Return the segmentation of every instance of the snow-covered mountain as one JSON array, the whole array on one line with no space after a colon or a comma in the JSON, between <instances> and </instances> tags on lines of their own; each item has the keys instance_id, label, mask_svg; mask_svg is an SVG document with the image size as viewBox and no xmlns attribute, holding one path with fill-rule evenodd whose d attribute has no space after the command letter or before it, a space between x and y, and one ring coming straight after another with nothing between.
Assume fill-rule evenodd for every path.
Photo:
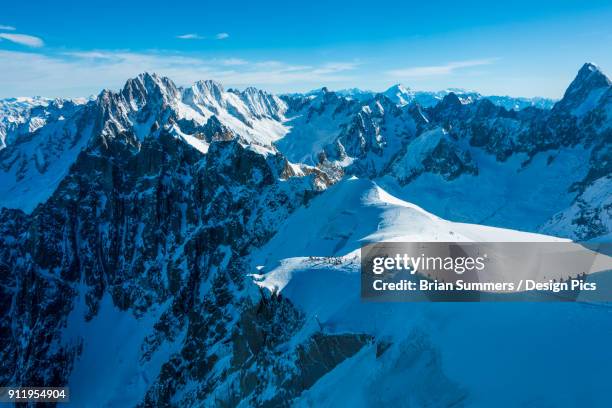
<instances>
[{"instance_id":1,"label":"snow-covered mountain","mask_svg":"<svg viewBox=\"0 0 612 408\"><path fill-rule=\"evenodd\" d=\"M463 103L470 103L480 99L488 99L496 105L503 107L507 110L520 110L530 107L535 107L543 109L551 109L556 101L548 98L536 97L530 98L492 95L486 96L474 91L469 91L458 88L450 88L439 91L421 91L413 90L400 84L396 84L381 93L400 106L404 106L414 102L416 102L424 107L431 107L436 105L448 94L453 93L458 96ZM333 92L344 97L362 102L373 98L377 92L355 88L341 89ZM329 92L328 88L321 88L302 94L297 93L291 94L287 94L288 97L311 96L315 96L323 92Z\"/></svg>"},{"instance_id":2,"label":"snow-covered mountain","mask_svg":"<svg viewBox=\"0 0 612 408\"><path fill-rule=\"evenodd\" d=\"M401 106L414 102L418 102L422 107L432 107L436 105L444 99L444 97L452 93L458 96L462 103L467 104L483 99L487 99L495 105L505 108L507 110L521 110L530 107L534 107L544 109L551 109L555 102L551 99L538 97L531 98L490 95L486 96L474 91L469 91L458 88L451 88L439 91L415 91L405 87L400 84L396 84L382 93Z\"/></svg>"},{"instance_id":3,"label":"snow-covered mountain","mask_svg":"<svg viewBox=\"0 0 612 408\"><path fill-rule=\"evenodd\" d=\"M0 336L0 384L70 386L72 405L127 406L338 406L340 402L361 406L492 406L496 396L512 385L523 392L508 397L509 406L532 405L544 400L555 406L580 398L576 390L592 389L594 395L607 395L607 376L589 369L589 362L568 352L581 343L598 350L602 368L612 363L607 342L608 310L590 305L556 305L534 314L530 305L492 305L366 304L359 300L359 246L370 241L557 241L561 238L607 240L611 232L612 94L610 81L595 65L585 64L562 98L552 109L506 109L485 98L446 93L434 104L392 99L411 95L408 89L368 96L354 90L338 93L323 89L312 94L275 96L257 89L227 90L214 81L201 81L183 89L158 74L143 74L131 79L118 92L106 90L86 102L48 101L7 108L4 123L15 123L0 154ZM568 333L545 347L527 337L562 331ZM536 386L521 374L527 360L541 379ZM520 344L525 356L499 352ZM475 352L490 358L471 359Z\"/></svg>"},{"instance_id":4,"label":"snow-covered mountain","mask_svg":"<svg viewBox=\"0 0 612 408\"><path fill-rule=\"evenodd\" d=\"M319 155L328 144L333 142L361 108L361 104L357 101L343 97L324 88L319 94L306 96L282 97L288 107L286 114L288 131L286 135L274 144L280 150L292 161L310 164L316 164L319 160Z\"/></svg>"},{"instance_id":5,"label":"snow-covered mountain","mask_svg":"<svg viewBox=\"0 0 612 408\"><path fill-rule=\"evenodd\" d=\"M50 196L65 176L81 151L98 136L113 138L120 134L129 134L133 147L138 148L146 136L166 128L204 152L212 140L238 138L256 147L272 151L270 144L287 132L283 115L286 107L283 101L273 95L251 88L241 92L233 90L225 91L221 85L213 81L201 81L185 89L178 88L170 79L146 73L127 81L123 89L118 92L105 90L96 99L82 105L69 101L47 101L30 110L18 120L20 125L10 129L8 134L9 145L0 152L0 207L19 208L29 212ZM24 133L24 137L15 137L19 132ZM12 121L12 117L7 117L7 122Z\"/></svg>"},{"instance_id":6,"label":"snow-covered mountain","mask_svg":"<svg viewBox=\"0 0 612 408\"><path fill-rule=\"evenodd\" d=\"M60 117L64 112L64 104L67 104L69 109L75 105L85 103L84 99L65 100L59 99L53 100L40 97L17 97L13 98L0 99L0 150L4 149L8 143L9 144L15 140L21 135L26 135L35 131L39 128L45 125L47 121L53 121Z\"/></svg>"},{"instance_id":7,"label":"snow-covered mountain","mask_svg":"<svg viewBox=\"0 0 612 408\"><path fill-rule=\"evenodd\" d=\"M505 397L508 406L522 406L534 400L552 401L553 405L563 406L569 398L576 398L573 391L550 394L550 390L559 390L557 382L563 379L592 387L595 407L605 403L605 380L585 368L589 364L579 358L560 363L554 355L573 344L591 339L603 347L605 336L591 325L604 318L604 311L588 311L586 306L544 308L533 314L533 305L477 305L402 303L368 303L360 299L360 246L368 242L457 241L532 242L555 241L554 237L446 221L418 207L394 197L368 179L346 179L331 187L308 206L297 210L266 245L254 252L251 262L257 284L288 299L304 313L304 324L289 345L287 360L301 342L322 332L328 334L363 333L369 338L357 352L342 361L293 402L294 406L345 406L368 407L401 404L408 398L415 406L493 406L504 388L511 384L522 391ZM542 344L531 339L546 338L559 330L566 330L569 322L576 330L568 337L556 338L549 354L540 352ZM535 386L531 377L523 374L526 363L539 370L542 382ZM500 358L499 349L508 350L508 358ZM526 354L518 356L510 351L518 349ZM518 340L528 332L529 339ZM610 353L604 353L607 362Z\"/></svg>"},{"instance_id":8,"label":"snow-covered mountain","mask_svg":"<svg viewBox=\"0 0 612 408\"><path fill-rule=\"evenodd\" d=\"M374 179L398 196L416 203L441 216L455 220L533 231L555 231L560 235L576 239L590 239L610 233L609 225L611 216L606 200L598 193L610 177L611 121L610 116L609 79L593 64L585 64L563 98L550 111L531 107L520 111L510 111L495 105L486 98L467 103L453 93L448 94L439 104L425 109L415 102L398 109L393 104L373 103L380 108L372 110L370 105L361 104L361 109L355 108L352 122L345 121L337 137L324 149L327 158L350 174ZM283 150L283 140L277 145Z\"/></svg>"},{"instance_id":9,"label":"snow-covered mountain","mask_svg":"<svg viewBox=\"0 0 612 408\"><path fill-rule=\"evenodd\" d=\"M373 97L377 93L369 90L363 90L359 88L344 88L346 89L333 90L334 93L343 97L347 99L353 99L359 101L364 101ZM290 93L282 94L281 97L289 98L310 97L315 97L321 94L327 93L331 91L326 86L303 93Z\"/></svg>"},{"instance_id":10,"label":"snow-covered mountain","mask_svg":"<svg viewBox=\"0 0 612 408\"><path fill-rule=\"evenodd\" d=\"M518 111L503 109L487 99L468 93L448 93L434 106L418 103L418 94L399 85L370 98L344 96L324 88L310 94L278 97L257 89L227 90L213 81L200 81L187 88L179 88L169 79L146 73L130 80L120 92L105 91L88 103L37 100L5 103L3 122L12 124L8 136L9 146L0 152L1 205L30 211L51 195L79 153L95 134L132 132L136 149L145 135L166 128L205 153L211 140L238 138L246 144L271 152L279 150L292 162L314 166L327 161L349 173L372 178L385 177L384 185L404 198L413 199L438 214L453 219L530 230L554 228L558 231L575 231L571 237L591 238L608 232L606 204L582 203L578 197L596 177L610 174L604 159L610 146L605 140L609 122L609 79L592 64L586 64L563 97L550 111L532 107ZM547 206L538 197L530 207L516 201L511 181L499 183L500 178L523 180L519 184L526 192L533 191L533 184L546 187ZM466 188L474 190L473 199L463 199L460 205L449 206ZM551 176L547 183L536 183L531 173L538 173L547 166L543 174ZM446 190L445 200L426 200L432 195L423 193ZM500 202L508 203L507 217L495 215ZM584 214L590 221L582 228L571 227ZM470 188L473 182L490 188ZM487 205L482 204L484 197L492 197ZM445 138L429 137L445 133ZM561 227L558 223L570 223L569 227ZM575 217L568 222L570 212ZM27 137L16 137L21 132Z\"/></svg>"},{"instance_id":11,"label":"snow-covered mountain","mask_svg":"<svg viewBox=\"0 0 612 408\"><path fill-rule=\"evenodd\" d=\"M75 125L88 118L88 139L49 198L42 201L29 215L20 210L4 209L0 211L2 272L2 304L0 325L4 334L1 346L4 354L1 383L28 384L71 384L73 391L71 398L75 406L88 405L93 397L102 405L114 403L120 388L127 387L122 404L133 405L151 398L156 406L171 399L182 400L178 393L186 390L177 384L165 389L152 386L152 382L162 382L175 352L188 353L201 351L200 357L186 359L185 377L170 380L205 382L205 377L216 377L213 359L227 357L224 342L231 336L247 341L237 334L241 327L236 319L249 319L241 311L249 298L242 267L244 255L263 244L294 209L302 205L332 182L322 170L290 163L279 154L235 137L229 140L216 133L204 133L197 139L207 144L207 150L177 131L177 122L171 123L172 110L165 99L174 88L152 87L159 79L143 77L144 82L131 84L123 94L105 92L71 120ZM165 126L153 126L150 134L139 133L152 115L169 120ZM248 308L254 313L262 300L253 297ZM117 334L116 341L106 338L109 332ZM224 371L218 381L231 373ZM93 378L92 369L101 375Z\"/></svg>"},{"instance_id":12,"label":"snow-covered mountain","mask_svg":"<svg viewBox=\"0 0 612 408\"><path fill-rule=\"evenodd\" d=\"M36 97L38 98L14 98L0 99L0 150L6 147L6 140L7 134L14 132L14 129L24 124L28 119L30 109L35 106L47 105L48 103L47 99ZM27 125L27 131L30 132L35 130L41 123L37 120L33 120L32 123Z\"/></svg>"},{"instance_id":13,"label":"snow-covered mountain","mask_svg":"<svg viewBox=\"0 0 612 408\"><path fill-rule=\"evenodd\" d=\"M462 103L471 103L478 99L482 99L482 96L476 92L456 88L452 88L440 91L416 91L399 84L395 84L382 93L401 107L409 104L415 102L424 107L431 107L436 105L447 95L452 93L458 96Z\"/></svg>"}]
</instances>

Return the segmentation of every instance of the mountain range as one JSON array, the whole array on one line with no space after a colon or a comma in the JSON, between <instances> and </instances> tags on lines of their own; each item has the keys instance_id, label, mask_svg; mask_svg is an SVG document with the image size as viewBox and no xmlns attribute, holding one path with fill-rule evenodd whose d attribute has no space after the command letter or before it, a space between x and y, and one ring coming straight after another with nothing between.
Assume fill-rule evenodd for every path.
<instances>
[{"instance_id":1,"label":"mountain range","mask_svg":"<svg viewBox=\"0 0 612 408\"><path fill-rule=\"evenodd\" d=\"M341 89L333 92L349 99L354 99L362 102L372 98L379 93L381 93L400 106L408 105L412 102L416 102L424 107L431 107L437 104L448 94L453 93L458 96L463 103L469 103L481 99L488 99L496 105L503 107L508 110L520 110L531 106L549 110L554 105L555 101L549 98L537 97L530 98L522 97L500 96L493 95L489 96L485 96L475 91L469 91L459 88L451 88L440 91L419 91L413 90L400 84L396 84L381 92L376 92L355 88ZM304 93L293 93L283 95L288 97L303 96L315 96L323 92L330 91L326 88L320 88Z\"/></svg>"},{"instance_id":2,"label":"mountain range","mask_svg":"<svg viewBox=\"0 0 612 408\"><path fill-rule=\"evenodd\" d=\"M510 347L525 329L533 335L563 328L570 317L577 337L560 339L552 348L561 352L583 340L604 348L595 333L607 311L595 308L547 310L535 317L522 305L512 312L492 306L477 313L463 307L394 304L366 305L359 301L359 248L363 243L385 241L557 241L561 239L603 241L612 236L612 82L596 65L584 64L559 101L487 97L457 89L434 93L414 92L399 85L381 93L319 90L303 94L274 95L254 88L228 89L210 79L182 88L168 78L147 72L129 80L120 91L103 90L97 97L84 100L21 98L0 101L0 319L0 384L70 386L74 406L179 406L332 406L351 400L356 407L400 404L409 389L411 406L492 405L486 390L496 385L484 374L493 369L509 382L521 376L521 360L474 367L471 378L458 378L457 370L469 363L463 353L492 351L485 345L449 341L468 327L473 338L485 338L504 316L508 337L494 339L500 347ZM568 381L606 392L605 376L585 375L580 361L571 361L575 378L557 378L554 359L541 355L536 360L553 368L541 388L525 384L525 393L514 401L526 405L542 396L544 388ZM524 346L536 354L538 344ZM381 393L374 384L387 384Z\"/></svg>"}]
</instances>

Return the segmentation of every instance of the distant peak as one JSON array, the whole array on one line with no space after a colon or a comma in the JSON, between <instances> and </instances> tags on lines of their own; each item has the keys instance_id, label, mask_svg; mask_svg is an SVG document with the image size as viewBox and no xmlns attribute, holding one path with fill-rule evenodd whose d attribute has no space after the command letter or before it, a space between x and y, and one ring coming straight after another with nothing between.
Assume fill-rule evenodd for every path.
<instances>
[{"instance_id":1,"label":"distant peak","mask_svg":"<svg viewBox=\"0 0 612 408\"><path fill-rule=\"evenodd\" d=\"M219 82L212 80L201 80L196 82L190 87L186 91L184 95L187 99L206 100L210 99L212 100L221 101L225 92L224 88ZM240 92L234 89L234 93L240 94Z\"/></svg>"},{"instance_id":2,"label":"distant peak","mask_svg":"<svg viewBox=\"0 0 612 408\"><path fill-rule=\"evenodd\" d=\"M576 77L570 86L570 88L577 86L587 86L591 88L598 88L612 85L612 83L608 77L604 74L598 66L592 63L586 62L580 69Z\"/></svg>"},{"instance_id":3,"label":"distant peak","mask_svg":"<svg viewBox=\"0 0 612 408\"><path fill-rule=\"evenodd\" d=\"M313 89L301 95L306 96L317 96L328 93L330 92L328 88L326 87L323 87L319 88Z\"/></svg>"},{"instance_id":4,"label":"distant peak","mask_svg":"<svg viewBox=\"0 0 612 408\"><path fill-rule=\"evenodd\" d=\"M140 84L148 88L152 86L155 87L164 87L168 86L171 82L167 77L162 77L155 73L144 72L134 77L129 79L126 83L126 87L136 84Z\"/></svg>"},{"instance_id":5,"label":"distant peak","mask_svg":"<svg viewBox=\"0 0 612 408\"><path fill-rule=\"evenodd\" d=\"M386 92L385 90L385 93L394 92L408 93L410 90L409 88L403 86L402 84L398 83L399 84L395 84L388 88Z\"/></svg>"},{"instance_id":6,"label":"distant peak","mask_svg":"<svg viewBox=\"0 0 612 408\"><path fill-rule=\"evenodd\" d=\"M161 76L155 73L144 72L133 78L128 79L124 87L124 92L133 92L138 88L143 92L158 91L164 93L168 92L172 93L176 93L177 89L173 82L169 78Z\"/></svg>"},{"instance_id":7,"label":"distant peak","mask_svg":"<svg viewBox=\"0 0 612 408\"><path fill-rule=\"evenodd\" d=\"M442 107L443 106L461 106L462 104L461 100L460 99L456 93L452 92L451 92L444 96L444 97L441 102Z\"/></svg>"},{"instance_id":8,"label":"distant peak","mask_svg":"<svg viewBox=\"0 0 612 408\"><path fill-rule=\"evenodd\" d=\"M137 79L148 80L157 80L161 77L155 73L154 73L145 72L141 73L136 77Z\"/></svg>"},{"instance_id":9,"label":"distant peak","mask_svg":"<svg viewBox=\"0 0 612 408\"><path fill-rule=\"evenodd\" d=\"M458 94L477 93L475 91L471 91L461 88L457 88L451 87L453 88L447 88L445 92Z\"/></svg>"},{"instance_id":10,"label":"distant peak","mask_svg":"<svg viewBox=\"0 0 612 408\"><path fill-rule=\"evenodd\" d=\"M414 92L409 89L398 83L392 86L382 93L388 98L395 103L402 106L409 104L410 102L414 100Z\"/></svg>"},{"instance_id":11,"label":"distant peak","mask_svg":"<svg viewBox=\"0 0 612 408\"><path fill-rule=\"evenodd\" d=\"M601 96L601 92L612 86L612 81L600 70L598 66L592 63L585 63L580 69L576 76L567 89L563 97L553 108L556 111L570 111L575 114L578 112L584 113L594 108L599 98L594 99L593 95L597 95Z\"/></svg>"},{"instance_id":12,"label":"distant peak","mask_svg":"<svg viewBox=\"0 0 612 408\"><path fill-rule=\"evenodd\" d=\"M244 91L245 94L258 94L263 93L263 91L259 89L252 86L250 86L244 89Z\"/></svg>"},{"instance_id":13,"label":"distant peak","mask_svg":"<svg viewBox=\"0 0 612 408\"><path fill-rule=\"evenodd\" d=\"M208 79L209 80L202 80L198 81L194 84L197 88L201 89L212 90L223 92L224 88L223 88L222 84L216 81Z\"/></svg>"},{"instance_id":14,"label":"distant peak","mask_svg":"<svg viewBox=\"0 0 612 408\"><path fill-rule=\"evenodd\" d=\"M590 62L586 62L582 67L580 70L581 71L585 70L593 72L597 71L601 71L599 67L595 64Z\"/></svg>"}]
</instances>

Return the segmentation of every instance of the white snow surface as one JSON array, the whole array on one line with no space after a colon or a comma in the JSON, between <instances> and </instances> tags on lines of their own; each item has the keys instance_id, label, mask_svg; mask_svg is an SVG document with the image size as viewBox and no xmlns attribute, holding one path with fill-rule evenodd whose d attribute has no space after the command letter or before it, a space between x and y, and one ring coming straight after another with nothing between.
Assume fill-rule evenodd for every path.
<instances>
[{"instance_id":1,"label":"white snow surface","mask_svg":"<svg viewBox=\"0 0 612 408\"><path fill-rule=\"evenodd\" d=\"M334 142L341 133L342 128L347 125L356 113L356 109L352 109L345 98L326 92L313 97L303 109L293 116L285 118L284 125L287 131L283 137L276 141L275 145L290 161L313 165L318 163L318 154L328 145Z\"/></svg>"},{"instance_id":2,"label":"white snow surface","mask_svg":"<svg viewBox=\"0 0 612 408\"><path fill-rule=\"evenodd\" d=\"M225 90L222 85L213 81L199 81L190 87L182 91L181 101L176 103L176 109L180 117L194 120L200 124L204 124L213 115L217 117L221 123L243 138L247 141L265 145L269 145L274 141L280 139L288 132L288 128L283 124L285 113L287 109L286 104L276 96L254 88L250 87L241 92L236 90Z\"/></svg>"},{"instance_id":3,"label":"white snow surface","mask_svg":"<svg viewBox=\"0 0 612 408\"><path fill-rule=\"evenodd\" d=\"M267 271L266 278L258 283L272 290L285 288L291 279L296 266L313 265L307 257L344 257L350 264L358 255L359 249L363 244L379 242L557 242L566 240L550 236L472 224L451 222L438 217L413 204L392 196L370 180L353 177L342 181L327 190L324 195L314 200L308 207L297 210L283 225L269 243L253 255L253 265L264 266L263 271Z\"/></svg>"},{"instance_id":4,"label":"white snow surface","mask_svg":"<svg viewBox=\"0 0 612 408\"><path fill-rule=\"evenodd\" d=\"M593 222L599 223L601 229L605 231L612 231L612 176L605 176L596 180L586 188L580 199L564 210L557 213L541 228L542 232L550 234L570 237L578 240L581 227L578 222L582 214L590 216ZM603 236L598 240L605 242L607 237ZM610 241L610 236L607 240Z\"/></svg>"},{"instance_id":5,"label":"white snow surface","mask_svg":"<svg viewBox=\"0 0 612 408\"><path fill-rule=\"evenodd\" d=\"M6 147L6 138L13 128L30 121L28 129L31 132L45 124L44 119L38 118L30 118L29 111L32 107L39 106L48 106L49 99L38 97L17 97L13 98L0 99L0 150Z\"/></svg>"},{"instance_id":6,"label":"white snow surface","mask_svg":"<svg viewBox=\"0 0 612 408\"><path fill-rule=\"evenodd\" d=\"M441 175L425 172L406 185L400 185L397 180L418 172L422 167L422 161L426 156L445 135L443 130L437 129L419 135L409 144L406 155L395 162L391 174L376 180L381 186L400 198L415 203L440 216L450 220L490 225L526 231L536 231L548 221L550 214L568 208L576 197L576 193L568 191L568 185L582 180L586 175L588 167L583 164L588 161L591 150L580 145L536 154L528 166L522 166L527 157L523 154L515 154L503 162L497 161L495 157L479 149L470 149L466 146L479 170L479 174L475 175L466 173L453 180L444 179Z\"/></svg>"},{"instance_id":7,"label":"white snow surface","mask_svg":"<svg viewBox=\"0 0 612 408\"><path fill-rule=\"evenodd\" d=\"M75 306L68 318L68 324L63 334L64 344L75 345L82 341L82 352L77 358L68 383L71 391L69 407L103 407L134 406L141 402L146 390L155 380L163 364L173 353L178 351L182 340L181 336L174 341L164 343L148 360L144 360L142 347L146 336L153 332L153 326L161 314L169 304L162 305L141 318L136 318L131 311L121 311L115 306L109 294L105 294L101 301L99 311L91 321L85 321L85 305L82 292L77 299Z\"/></svg>"},{"instance_id":8,"label":"white snow surface","mask_svg":"<svg viewBox=\"0 0 612 408\"><path fill-rule=\"evenodd\" d=\"M445 406L458 395L458 389L466 390L469 406L481 407L494 406L499 396L508 386L522 392L504 396L511 407L538 401L552 401L560 405L583 398L585 389L604 395L607 383L602 375L585 370L599 365L564 351L578 343L606 349L601 339L607 338L602 332L608 329L593 323L605 317L607 310L578 304L559 304L535 309L529 304L477 303L473 304L417 303L364 303L360 298L360 275L359 246L367 242L400 241L562 242L555 237L476 225L450 222L435 216L417 206L394 197L372 182L352 177L329 188L324 197L315 198L308 207L296 211L267 245L252 256L253 279L261 286L281 293L306 314L307 323L291 344L297 344L322 328L324 333L367 333L391 343L390 349L377 359L375 345L367 346L324 376L298 399L296 406L334 407L347 404L358 407L400 404L410 401L414 405ZM433 354L439 356L428 363L418 359L430 349L415 354L414 343L421 344L420 337L434 349ZM567 324L572 325L571 336L559 336L554 343L545 345L529 339L550 339L550 332L560 332ZM536 373L530 376L521 376L526 365ZM612 353L604 353L601 357L607 364L612 361ZM559 384L569 382L577 386L559 389ZM551 397L546 388L560 391ZM534 376L541 379L538 385L531 383ZM522 350L518 356L511 350Z\"/></svg>"},{"instance_id":9,"label":"white snow surface","mask_svg":"<svg viewBox=\"0 0 612 408\"><path fill-rule=\"evenodd\" d=\"M6 170L0 172L0 207L17 208L29 213L40 203L46 201L66 175L80 152L86 145L91 135L91 123L85 128L79 129L73 121L59 120L40 129L29 137L23 137L14 145L1 152L7 154L4 159L12 165Z\"/></svg>"}]
</instances>

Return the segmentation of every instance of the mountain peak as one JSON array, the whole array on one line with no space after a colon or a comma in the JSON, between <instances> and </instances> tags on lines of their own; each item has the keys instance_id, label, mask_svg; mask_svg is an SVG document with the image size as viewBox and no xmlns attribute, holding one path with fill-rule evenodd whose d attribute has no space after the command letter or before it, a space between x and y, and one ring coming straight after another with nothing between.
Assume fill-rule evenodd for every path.
<instances>
[{"instance_id":1,"label":"mountain peak","mask_svg":"<svg viewBox=\"0 0 612 408\"><path fill-rule=\"evenodd\" d=\"M245 88L243 92L244 94L255 95L259 94L263 94L266 92L264 91L252 86L248 86L250 87Z\"/></svg>"},{"instance_id":2,"label":"mountain peak","mask_svg":"<svg viewBox=\"0 0 612 408\"><path fill-rule=\"evenodd\" d=\"M382 93L388 98L395 103L402 106L409 104L414 98L414 93L410 89L405 87L399 83L392 86Z\"/></svg>"},{"instance_id":3,"label":"mountain peak","mask_svg":"<svg viewBox=\"0 0 612 408\"><path fill-rule=\"evenodd\" d=\"M612 83L608 77L604 74L598 66L592 63L586 62L581 68L578 72L577 76L572 84L575 82L582 83L586 83L595 87L598 88L612 85Z\"/></svg>"},{"instance_id":4,"label":"mountain peak","mask_svg":"<svg viewBox=\"0 0 612 408\"><path fill-rule=\"evenodd\" d=\"M196 105L201 104L213 106L217 106L219 104L225 104L224 99L224 95L225 91L223 86L219 83L213 80L201 80L196 82L185 90L183 96L183 100L190 104L194 104Z\"/></svg>"},{"instance_id":5,"label":"mountain peak","mask_svg":"<svg viewBox=\"0 0 612 408\"><path fill-rule=\"evenodd\" d=\"M124 87L133 84L138 84L143 86L148 89L159 88L177 88L174 84L169 78L159 75L155 73L144 72L137 75L136 77L128 79Z\"/></svg>"},{"instance_id":6,"label":"mountain peak","mask_svg":"<svg viewBox=\"0 0 612 408\"><path fill-rule=\"evenodd\" d=\"M462 103L460 99L456 93L455 92L451 92L444 96L444 97L442 101L440 102L444 105L449 106L458 106L462 105Z\"/></svg>"},{"instance_id":7,"label":"mountain peak","mask_svg":"<svg viewBox=\"0 0 612 408\"><path fill-rule=\"evenodd\" d=\"M203 92L217 96L221 95L224 91L223 85L216 81L208 79L209 80L201 80L194 83L193 87L197 89L201 92Z\"/></svg>"},{"instance_id":8,"label":"mountain peak","mask_svg":"<svg viewBox=\"0 0 612 408\"><path fill-rule=\"evenodd\" d=\"M566 95L576 92L582 89L586 89L590 90L600 88L612 86L612 83L608 77L601 71L599 67L591 63L585 63L578 72L575 78L568 88Z\"/></svg>"},{"instance_id":9,"label":"mountain peak","mask_svg":"<svg viewBox=\"0 0 612 408\"><path fill-rule=\"evenodd\" d=\"M399 83L397 84L395 84L388 88L384 93L397 92L405 93L409 93L410 92L410 88L408 88Z\"/></svg>"},{"instance_id":10,"label":"mountain peak","mask_svg":"<svg viewBox=\"0 0 612 408\"><path fill-rule=\"evenodd\" d=\"M160 76L154 72L150 73L146 71L144 72L139 74L136 78L140 80L146 81L153 80L151 81L156 81L160 79Z\"/></svg>"},{"instance_id":11,"label":"mountain peak","mask_svg":"<svg viewBox=\"0 0 612 408\"><path fill-rule=\"evenodd\" d=\"M599 71L601 72L600 68L595 64L590 62L585 62L579 71L584 71L584 70L592 72Z\"/></svg>"},{"instance_id":12,"label":"mountain peak","mask_svg":"<svg viewBox=\"0 0 612 408\"><path fill-rule=\"evenodd\" d=\"M576 76L567 89L562 99L556 104L554 109L558 111L560 110L571 111L576 114L576 109L580 108L580 113L584 113L589 110L595 107L597 101L604 91L612 86L612 81L601 71L599 67L592 63L585 63L578 72ZM594 90L597 95L591 95Z\"/></svg>"},{"instance_id":13,"label":"mountain peak","mask_svg":"<svg viewBox=\"0 0 612 408\"><path fill-rule=\"evenodd\" d=\"M155 73L144 72L133 78L129 78L121 91L121 93L126 100L130 102L135 102L138 106L150 97L152 96L167 101L177 96L179 92L175 84L167 77L160 76Z\"/></svg>"}]
</instances>

